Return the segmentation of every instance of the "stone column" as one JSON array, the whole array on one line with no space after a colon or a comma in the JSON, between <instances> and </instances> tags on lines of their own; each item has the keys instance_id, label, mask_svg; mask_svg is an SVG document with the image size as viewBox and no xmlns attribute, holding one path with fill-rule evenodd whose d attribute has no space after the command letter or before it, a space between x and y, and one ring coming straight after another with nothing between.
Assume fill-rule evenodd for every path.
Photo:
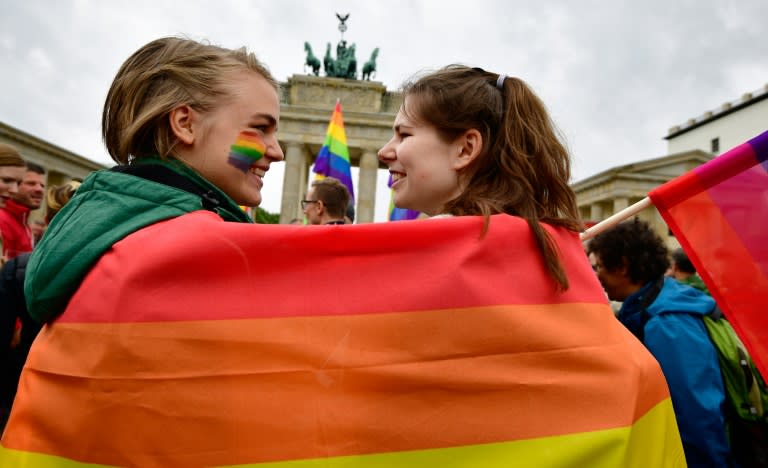
<instances>
[{"instance_id":1,"label":"stone column","mask_svg":"<svg viewBox=\"0 0 768 468\"><path fill-rule=\"evenodd\" d=\"M360 160L360 166L358 186L356 218L355 223L365 223L374 222L376 185L377 177L378 161L376 151L365 148Z\"/></svg>"},{"instance_id":2,"label":"stone column","mask_svg":"<svg viewBox=\"0 0 768 468\"><path fill-rule=\"evenodd\" d=\"M599 202L595 202L590 205L590 221L600 222L603 218L603 211L602 206Z\"/></svg>"},{"instance_id":3,"label":"stone column","mask_svg":"<svg viewBox=\"0 0 768 468\"><path fill-rule=\"evenodd\" d=\"M308 181L308 177L309 169L313 162L314 162L312 156L308 151L303 151L303 158L304 156L303 162L301 166L301 170L299 182L299 199L303 199L309 190ZM301 208L299 206L299 209L297 217L302 217L303 215Z\"/></svg>"},{"instance_id":4,"label":"stone column","mask_svg":"<svg viewBox=\"0 0 768 468\"><path fill-rule=\"evenodd\" d=\"M613 214L615 214L629 206L629 199L626 197L615 197L613 203Z\"/></svg>"},{"instance_id":5,"label":"stone column","mask_svg":"<svg viewBox=\"0 0 768 468\"><path fill-rule=\"evenodd\" d=\"M302 177L302 174L306 175L306 161L305 150L302 144L298 142L286 142L285 167L280 216L280 224L287 224L292 219L300 215L300 196L303 194L305 181Z\"/></svg>"}]
</instances>

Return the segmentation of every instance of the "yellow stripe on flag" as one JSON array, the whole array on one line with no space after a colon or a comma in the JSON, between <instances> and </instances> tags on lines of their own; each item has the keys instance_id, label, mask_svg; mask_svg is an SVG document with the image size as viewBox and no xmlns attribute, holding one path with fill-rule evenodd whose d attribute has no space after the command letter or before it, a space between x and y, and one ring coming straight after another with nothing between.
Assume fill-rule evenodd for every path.
<instances>
[{"instance_id":1,"label":"yellow stripe on flag","mask_svg":"<svg viewBox=\"0 0 768 468\"><path fill-rule=\"evenodd\" d=\"M347 142L345 131L343 127L333 125L328 129L328 133L332 136L333 139L341 143L346 146Z\"/></svg>"}]
</instances>

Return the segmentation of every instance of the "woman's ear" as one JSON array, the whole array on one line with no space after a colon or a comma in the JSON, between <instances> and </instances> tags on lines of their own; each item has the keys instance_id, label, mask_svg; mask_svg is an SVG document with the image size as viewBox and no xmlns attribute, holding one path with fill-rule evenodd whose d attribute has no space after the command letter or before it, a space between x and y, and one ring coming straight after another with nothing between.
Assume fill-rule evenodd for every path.
<instances>
[{"instance_id":1,"label":"woman's ear","mask_svg":"<svg viewBox=\"0 0 768 468\"><path fill-rule=\"evenodd\" d=\"M469 166L480 154L482 152L483 146L482 136L478 130L474 129L469 129L457 140L459 144L458 155L454 163L454 169L461 170Z\"/></svg>"},{"instance_id":2,"label":"woman's ear","mask_svg":"<svg viewBox=\"0 0 768 468\"><path fill-rule=\"evenodd\" d=\"M182 105L171 110L169 117L169 121L171 129L175 137L181 142L188 145L193 144L195 137L195 133L193 127L193 121L196 116L195 111L188 105Z\"/></svg>"}]
</instances>

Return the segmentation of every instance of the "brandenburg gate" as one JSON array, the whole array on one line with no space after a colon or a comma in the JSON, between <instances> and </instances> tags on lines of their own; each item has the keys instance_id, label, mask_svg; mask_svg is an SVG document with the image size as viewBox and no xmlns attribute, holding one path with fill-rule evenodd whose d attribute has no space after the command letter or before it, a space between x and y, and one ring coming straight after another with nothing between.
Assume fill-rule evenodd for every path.
<instances>
[{"instance_id":1,"label":"brandenburg gate","mask_svg":"<svg viewBox=\"0 0 768 468\"><path fill-rule=\"evenodd\" d=\"M356 223L372 222L374 218L377 170L380 166L376 152L392 137L392 125L402 100L400 93L388 92L383 83L307 75L293 75L281 88L280 142L285 155L285 171L280 216L280 223L286 223L297 217L301 217L300 201L306 193L310 169L325 139L327 129L335 103L340 98L351 164L360 168L356 197Z\"/></svg>"},{"instance_id":2,"label":"brandenburg gate","mask_svg":"<svg viewBox=\"0 0 768 468\"><path fill-rule=\"evenodd\" d=\"M300 201L306 193L310 168L322 146L335 104L340 99L351 165L360 169L356 195L356 223L372 222L374 218L378 162L377 151L391 138L393 121L402 102L402 94L388 91L381 82L370 81L375 74L379 49L375 48L368 59L362 66L361 81L358 77L354 43L349 45L343 36L347 29L346 22L350 15L337 13L341 38L336 47L336 59L331 56L331 43L327 43L326 51L322 61L314 55L311 45L305 41L306 60L304 68L311 73L307 75L294 75L281 85L281 111L279 139L285 156L285 171L279 223L288 223L292 218L301 218ZM324 77L320 76L321 63L325 73Z\"/></svg>"}]
</instances>

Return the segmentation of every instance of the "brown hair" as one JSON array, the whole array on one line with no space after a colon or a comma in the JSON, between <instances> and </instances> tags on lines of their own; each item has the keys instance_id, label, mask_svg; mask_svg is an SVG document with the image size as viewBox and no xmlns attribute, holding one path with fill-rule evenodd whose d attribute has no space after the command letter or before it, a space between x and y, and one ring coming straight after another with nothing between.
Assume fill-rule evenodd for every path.
<instances>
[{"instance_id":1,"label":"brown hair","mask_svg":"<svg viewBox=\"0 0 768 468\"><path fill-rule=\"evenodd\" d=\"M42 166L36 163L30 161L26 162L27 172L32 172L41 175L45 175L46 173L46 169Z\"/></svg>"},{"instance_id":2,"label":"brown hair","mask_svg":"<svg viewBox=\"0 0 768 468\"><path fill-rule=\"evenodd\" d=\"M46 195L46 203L47 207L46 218L46 222L50 223L53 218L74 195L76 191L80 186L81 182L76 180L72 180L60 186L50 186Z\"/></svg>"},{"instance_id":3,"label":"brown hair","mask_svg":"<svg viewBox=\"0 0 768 468\"><path fill-rule=\"evenodd\" d=\"M25 167L28 165L21 156L18 150L14 147L10 145L4 143L0 143L0 166Z\"/></svg>"},{"instance_id":4,"label":"brown hair","mask_svg":"<svg viewBox=\"0 0 768 468\"><path fill-rule=\"evenodd\" d=\"M323 202L330 216L341 218L345 216L346 210L349 203L350 196L347 187L337 179L332 177L326 177L324 179L313 181L312 185L315 197Z\"/></svg>"},{"instance_id":5,"label":"brown hair","mask_svg":"<svg viewBox=\"0 0 768 468\"><path fill-rule=\"evenodd\" d=\"M550 275L562 290L568 289L568 279L560 263L555 243L539 223L543 222L578 232L582 227L574 193L568 184L570 177L570 156L562 143L543 103L522 80L507 76L497 88L498 74L460 65L451 65L437 71L417 78L403 85L403 93L410 105L402 111L412 120L434 126L445 141L451 141L470 129L476 129L482 135L483 147L479 156L460 175L467 183L463 193L446 204L443 211L455 215L484 215L487 229L491 214L505 213L523 218L529 224Z\"/></svg>"},{"instance_id":6,"label":"brown hair","mask_svg":"<svg viewBox=\"0 0 768 468\"><path fill-rule=\"evenodd\" d=\"M230 73L239 70L248 70L258 73L277 89L277 83L268 70L255 56L244 48L233 50L182 38L168 37L152 41L139 49L122 64L107 94L102 117L102 135L107 149L113 160L121 164L127 164L129 156L139 158L154 155L165 157L172 153L176 140L167 118L172 109L186 103L199 112L208 112L221 102L220 98L229 96L226 86Z\"/></svg>"}]
</instances>

